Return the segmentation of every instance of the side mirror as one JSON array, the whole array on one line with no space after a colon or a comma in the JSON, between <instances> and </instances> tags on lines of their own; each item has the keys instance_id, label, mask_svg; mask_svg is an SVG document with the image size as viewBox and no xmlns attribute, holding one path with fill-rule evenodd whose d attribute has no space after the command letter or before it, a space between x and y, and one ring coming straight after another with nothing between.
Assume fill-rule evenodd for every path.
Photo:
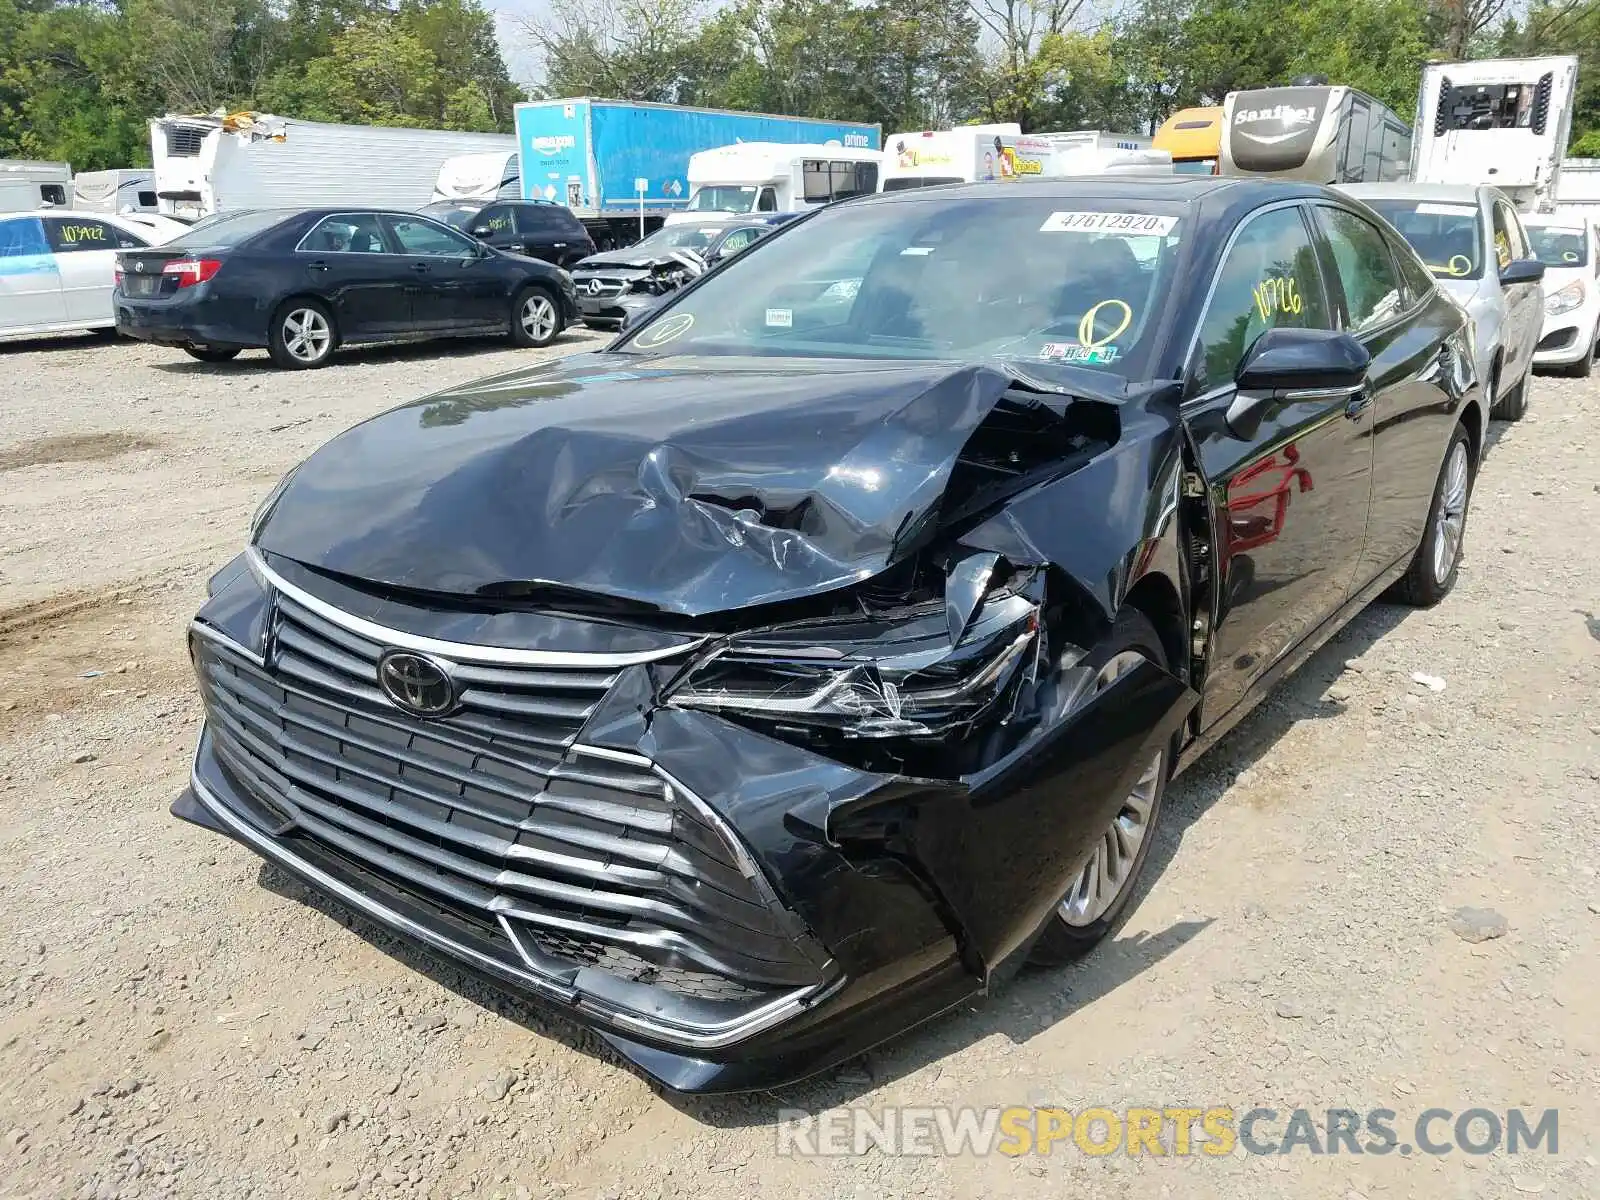
<instances>
[{"instance_id":1,"label":"side mirror","mask_svg":"<svg viewBox=\"0 0 1600 1200\"><path fill-rule=\"evenodd\" d=\"M1304 393L1346 394L1353 396L1364 387L1371 359L1364 345L1347 333L1321 330L1284 328L1265 331L1248 349L1234 374L1237 394L1226 414L1226 424L1235 437L1253 440L1268 409L1277 401L1292 400Z\"/></svg>"},{"instance_id":2,"label":"side mirror","mask_svg":"<svg viewBox=\"0 0 1600 1200\"><path fill-rule=\"evenodd\" d=\"M472 236L481 239L486 239L491 236L494 232L492 228L486 225L472 227L471 232Z\"/></svg>"},{"instance_id":3,"label":"side mirror","mask_svg":"<svg viewBox=\"0 0 1600 1200\"><path fill-rule=\"evenodd\" d=\"M1499 272L1499 277L1502 284L1509 285L1541 282L1545 273L1545 265L1537 259L1515 259Z\"/></svg>"}]
</instances>

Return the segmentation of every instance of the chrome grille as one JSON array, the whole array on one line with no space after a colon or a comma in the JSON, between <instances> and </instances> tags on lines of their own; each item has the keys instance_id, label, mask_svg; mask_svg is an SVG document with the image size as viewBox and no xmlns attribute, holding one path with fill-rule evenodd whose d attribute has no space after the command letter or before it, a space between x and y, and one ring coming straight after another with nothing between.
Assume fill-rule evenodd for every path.
<instances>
[{"instance_id":1,"label":"chrome grille","mask_svg":"<svg viewBox=\"0 0 1600 1200\"><path fill-rule=\"evenodd\" d=\"M196 636L194 654L216 756L229 775L280 822L267 832L278 838L305 838L476 925L508 961L523 969L593 968L709 999L815 983L824 957L742 863L739 854L695 803L642 759L611 755L573 744L617 672L452 664L462 699L461 711L439 721L413 717L389 703L376 686L376 660L385 649L280 596L266 665L217 636ZM520 946L535 946L545 960L533 962Z\"/></svg>"},{"instance_id":2,"label":"chrome grille","mask_svg":"<svg viewBox=\"0 0 1600 1200\"><path fill-rule=\"evenodd\" d=\"M579 277L575 278L575 286L579 295L597 298L608 298L618 296L628 287L627 280L601 277ZM591 285L598 282L600 288L596 291Z\"/></svg>"}]
</instances>

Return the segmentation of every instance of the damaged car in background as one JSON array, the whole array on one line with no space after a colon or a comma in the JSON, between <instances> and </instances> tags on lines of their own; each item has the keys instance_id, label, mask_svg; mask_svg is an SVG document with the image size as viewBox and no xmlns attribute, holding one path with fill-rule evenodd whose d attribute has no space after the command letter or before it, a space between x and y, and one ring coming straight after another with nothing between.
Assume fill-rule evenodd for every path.
<instances>
[{"instance_id":1,"label":"damaged car in background","mask_svg":"<svg viewBox=\"0 0 1600 1200\"><path fill-rule=\"evenodd\" d=\"M571 267L583 320L593 328L615 329L634 324L672 292L739 253L799 214L776 214L768 218L666 227L627 247L591 255Z\"/></svg>"},{"instance_id":2,"label":"damaged car in background","mask_svg":"<svg viewBox=\"0 0 1600 1200\"><path fill-rule=\"evenodd\" d=\"M1086 953L1130 912L1171 779L1379 593L1428 606L1454 585L1486 414L1462 314L1395 233L1328 189L1295 183L1182 176L982 185L880 195L827 208L691 283L609 348L451 389L371 418L315 451L265 499L244 552L216 574L189 636L206 718L179 816L232 838L354 911L595 1029L627 1060L669 1088L698 1093L772 1087L822 1070L998 985L1025 963L1056 964Z\"/></svg>"}]
</instances>

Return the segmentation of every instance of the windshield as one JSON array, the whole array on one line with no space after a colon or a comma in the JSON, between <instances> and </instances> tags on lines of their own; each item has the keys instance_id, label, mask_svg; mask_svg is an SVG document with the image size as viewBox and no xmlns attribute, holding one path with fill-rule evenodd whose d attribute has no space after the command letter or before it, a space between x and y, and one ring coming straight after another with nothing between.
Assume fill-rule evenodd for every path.
<instances>
[{"instance_id":1,"label":"windshield","mask_svg":"<svg viewBox=\"0 0 1600 1200\"><path fill-rule=\"evenodd\" d=\"M700 187L691 198L687 206L687 211L746 213L754 210L759 188L748 185L714 185Z\"/></svg>"},{"instance_id":2,"label":"windshield","mask_svg":"<svg viewBox=\"0 0 1600 1200\"><path fill-rule=\"evenodd\" d=\"M183 234L166 244L166 248L177 249L227 247L235 246L283 222L291 213L279 210L245 210L236 212L215 214L200 221Z\"/></svg>"},{"instance_id":3,"label":"windshield","mask_svg":"<svg viewBox=\"0 0 1600 1200\"><path fill-rule=\"evenodd\" d=\"M654 254L676 249L703 250L713 238L722 232L725 226L702 227L690 225L676 225L663 228L634 244L628 251L643 250Z\"/></svg>"},{"instance_id":4,"label":"windshield","mask_svg":"<svg viewBox=\"0 0 1600 1200\"><path fill-rule=\"evenodd\" d=\"M426 205L417 211L460 231L466 231L474 219L482 210L482 206L463 206L454 202L437 202Z\"/></svg>"},{"instance_id":5,"label":"windshield","mask_svg":"<svg viewBox=\"0 0 1600 1200\"><path fill-rule=\"evenodd\" d=\"M682 295L630 336L620 349L768 357L795 356L955 360L1003 357L1067 363L1135 374L1148 346L1179 248L1182 205L1019 195L956 198L925 192L912 201L848 205L779 232Z\"/></svg>"},{"instance_id":6,"label":"windshield","mask_svg":"<svg viewBox=\"0 0 1600 1200\"><path fill-rule=\"evenodd\" d=\"M1480 210L1476 204L1428 202L1411 199L1393 199L1362 196L1361 200L1390 222L1417 252L1434 276L1443 279L1475 279L1482 275Z\"/></svg>"},{"instance_id":7,"label":"windshield","mask_svg":"<svg viewBox=\"0 0 1600 1200\"><path fill-rule=\"evenodd\" d=\"M1586 238L1584 230L1577 228L1530 225L1525 226L1535 256L1548 267L1580 267L1587 264Z\"/></svg>"}]
</instances>

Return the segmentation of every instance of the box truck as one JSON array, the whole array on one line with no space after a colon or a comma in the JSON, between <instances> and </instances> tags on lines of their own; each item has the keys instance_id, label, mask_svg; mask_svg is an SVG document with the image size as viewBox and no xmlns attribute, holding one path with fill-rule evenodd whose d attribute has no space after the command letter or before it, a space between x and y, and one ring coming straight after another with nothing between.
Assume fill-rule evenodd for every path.
<instances>
[{"instance_id":1,"label":"box truck","mask_svg":"<svg viewBox=\"0 0 1600 1200\"><path fill-rule=\"evenodd\" d=\"M668 215L686 209L690 197L689 160L696 152L747 142L828 145L869 150L880 149L881 129L878 125L587 98L572 98L520 103L514 113L523 197L563 202L579 216L601 247L628 244L663 224Z\"/></svg>"},{"instance_id":2,"label":"box truck","mask_svg":"<svg viewBox=\"0 0 1600 1200\"><path fill-rule=\"evenodd\" d=\"M256 113L216 114L205 116L167 116L150 121L153 169L161 212L193 218L231 209L352 205L412 210L429 201L444 161L467 152L514 151L515 141L510 135L317 123Z\"/></svg>"},{"instance_id":3,"label":"box truck","mask_svg":"<svg viewBox=\"0 0 1600 1200\"><path fill-rule=\"evenodd\" d=\"M1551 212L1557 203L1558 180L1570 133L1578 60L1574 55L1533 58L1487 60L1428 65L1422 74L1411 154L1411 175L1416 182L1494 185L1507 193L1523 212Z\"/></svg>"}]
</instances>

